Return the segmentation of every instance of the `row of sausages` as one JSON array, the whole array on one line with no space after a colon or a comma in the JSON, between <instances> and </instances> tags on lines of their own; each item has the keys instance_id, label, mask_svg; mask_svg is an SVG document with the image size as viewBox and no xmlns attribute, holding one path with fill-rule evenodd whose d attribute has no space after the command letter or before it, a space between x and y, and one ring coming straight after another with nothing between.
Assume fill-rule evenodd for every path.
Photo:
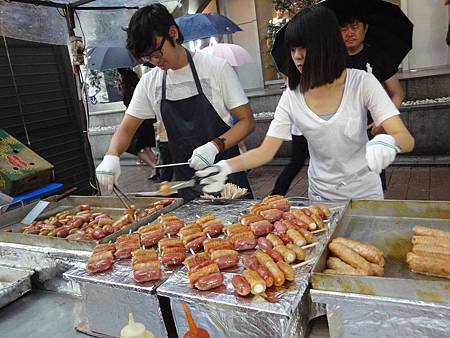
<instances>
[{"instance_id":1,"label":"row of sausages","mask_svg":"<svg viewBox=\"0 0 450 338\"><path fill-rule=\"evenodd\" d=\"M414 272L439 277L450 278L450 232L418 225L413 227L412 245L413 243L412 251L408 253L406 259L410 269Z\"/></svg>"}]
</instances>

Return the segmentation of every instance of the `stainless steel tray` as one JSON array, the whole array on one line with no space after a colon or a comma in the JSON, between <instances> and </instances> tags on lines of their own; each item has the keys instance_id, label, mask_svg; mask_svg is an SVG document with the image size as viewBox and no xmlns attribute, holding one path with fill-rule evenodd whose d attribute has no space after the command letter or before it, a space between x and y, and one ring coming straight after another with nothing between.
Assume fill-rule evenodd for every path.
<instances>
[{"instance_id":1,"label":"stainless steel tray","mask_svg":"<svg viewBox=\"0 0 450 338\"><path fill-rule=\"evenodd\" d=\"M9 267L0 266L0 309L23 295L27 292L31 290L31 283L30 278L34 273L33 271L17 269Z\"/></svg>"},{"instance_id":2,"label":"stainless steel tray","mask_svg":"<svg viewBox=\"0 0 450 338\"><path fill-rule=\"evenodd\" d=\"M450 202L428 201L398 201L394 200L374 201L359 200L350 202L331 237L347 237L374 245L383 251L385 255L385 277L336 275L331 275L320 273L326 267L326 261L329 255L328 248L325 247L315 268L311 281L314 289L330 291L342 294L354 293L373 296L388 297L417 301L432 302L450 305L450 279L431 277L411 272L406 262L406 255L412 248L411 239L413 226L419 224L442 230L450 231Z\"/></svg>"},{"instance_id":3,"label":"stainless steel tray","mask_svg":"<svg viewBox=\"0 0 450 338\"><path fill-rule=\"evenodd\" d=\"M81 241L62 238L25 234L17 232L21 225L20 221L33 207L35 203L22 208L13 210L2 215L0 222L0 241L20 244L40 246L74 250L91 250L98 243L106 243L115 240L118 236L135 230L142 225L153 221L162 213L167 213L173 210L182 204L182 199L174 198L174 202L170 205L144 218L125 227L119 231L105 237L99 241ZM72 209L82 204L88 204L96 210L105 212L117 219L122 213L124 208L119 199L112 196L69 196L59 202L51 202L39 219L47 218L59 212ZM146 207L157 201L164 199L151 197L147 198L137 197L129 197L138 209ZM54 198L48 199L52 201ZM12 232L6 231L10 229Z\"/></svg>"}]
</instances>

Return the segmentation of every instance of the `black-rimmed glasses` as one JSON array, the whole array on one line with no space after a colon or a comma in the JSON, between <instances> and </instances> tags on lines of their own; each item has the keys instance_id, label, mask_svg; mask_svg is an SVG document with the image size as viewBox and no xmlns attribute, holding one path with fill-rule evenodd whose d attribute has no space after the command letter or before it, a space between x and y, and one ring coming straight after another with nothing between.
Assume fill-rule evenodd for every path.
<instances>
[{"instance_id":1,"label":"black-rimmed glasses","mask_svg":"<svg viewBox=\"0 0 450 338\"><path fill-rule=\"evenodd\" d=\"M152 59L159 59L163 56L162 49L166 40L166 37L164 36L158 48L154 49L152 52L147 55L142 58L150 63Z\"/></svg>"}]
</instances>

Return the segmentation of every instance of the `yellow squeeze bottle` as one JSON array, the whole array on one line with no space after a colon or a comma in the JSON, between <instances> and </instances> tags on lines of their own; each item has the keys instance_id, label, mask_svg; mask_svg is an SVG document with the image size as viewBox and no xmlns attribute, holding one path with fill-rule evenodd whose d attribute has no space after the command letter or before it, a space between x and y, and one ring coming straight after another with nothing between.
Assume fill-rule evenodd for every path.
<instances>
[{"instance_id":1,"label":"yellow squeeze bottle","mask_svg":"<svg viewBox=\"0 0 450 338\"><path fill-rule=\"evenodd\" d=\"M120 338L155 338L153 334L150 331L146 330L145 326L140 323L136 323L135 324L133 315L130 311L129 316L129 321L127 325L122 328Z\"/></svg>"}]
</instances>

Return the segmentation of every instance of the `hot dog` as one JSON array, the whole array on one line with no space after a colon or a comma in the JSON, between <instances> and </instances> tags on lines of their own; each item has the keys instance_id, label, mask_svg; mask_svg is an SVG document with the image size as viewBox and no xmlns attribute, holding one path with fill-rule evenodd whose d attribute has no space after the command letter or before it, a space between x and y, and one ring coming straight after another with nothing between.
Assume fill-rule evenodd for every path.
<instances>
[{"instance_id":1,"label":"hot dog","mask_svg":"<svg viewBox=\"0 0 450 338\"><path fill-rule=\"evenodd\" d=\"M286 233L293 241L293 243L300 247L306 244L306 240L301 233L296 230L292 229L288 229Z\"/></svg>"},{"instance_id":2,"label":"hot dog","mask_svg":"<svg viewBox=\"0 0 450 338\"><path fill-rule=\"evenodd\" d=\"M315 204L311 206L317 207L321 209L324 215L324 218L327 218L331 216L331 212L329 208L322 204Z\"/></svg>"},{"instance_id":3,"label":"hot dog","mask_svg":"<svg viewBox=\"0 0 450 338\"><path fill-rule=\"evenodd\" d=\"M186 257L186 252L184 251L180 251L176 252L163 252L163 253L161 257L161 263L162 263L168 266L172 266L181 265ZM172 248L167 248L170 249Z\"/></svg>"},{"instance_id":4,"label":"hot dog","mask_svg":"<svg viewBox=\"0 0 450 338\"><path fill-rule=\"evenodd\" d=\"M432 245L417 244L413 246L412 251L414 253L420 255L439 258L446 259L448 260L450 265L450 248L436 246Z\"/></svg>"},{"instance_id":5,"label":"hot dog","mask_svg":"<svg viewBox=\"0 0 450 338\"><path fill-rule=\"evenodd\" d=\"M243 259L243 264L246 269L253 270L257 272L264 280L266 284L266 287L270 287L273 285L274 281L273 277L269 271L265 267L260 264L256 257L252 256L244 256Z\"/></svg>"},{"instance_id":6,"label":"hot dog","mask_svg":"<svg viewBox=\"0 0 450 338\"><path fill-rule=\"evenodd\" d=\"M298 228L297 231L305 238L307 243L312 243L314 241L313 234L306 229L302 228Z\"/></svg>"},{"instance_id":7,"label":"hot dog","mask_svg":"<svg viewBox=\"0 0 450 338\"><path fill-rule=\"evenodd\" d=\"M183 221L179 220L172 220L170 221L165 221L164 224L164 230L165 234L168 234L173 235L177 234L184 224Z\"/></svg>"},{"instance_id":8,"label":"hot dog","mask_svg":"<svg viewBox=\"0 0 450 338\"><path fill-rule=\"evenodd\" d=\"M268 234L265 238L271 242L273 247L280 245L284 245L284 242L277 236L273 234Z\"/></svg>"},{"instance_id":9,"label":"hot dog","mask_svg":"<svg viewBox=\"0 0 450 338\"><path fill-rule=\"evenodd\" d=\"M282 211L289 211L290 207L290 203L289 202L284 196L278 195L272 195L265 197L262 201L262 202L269 205L274 208L278 209Z\"/></svg>"},{"instance_id":10,"label":"hot dog","mask_svg":"<svg viewBox=\"0 0 450 338\"><path fill-rule=\"evenodd\" d=\"M311 211L311 213L316 215L317 216L321 219L324 219L325 217L325 216L321 208L315 205L311 205L307 208Z\"/></svg>"},{"instance_id":11,"label":"hot dog","mask_svg":"<svg viewBox=\"0 0 450 338\"><path fill-rule=\"evenodd\" d=\"M186 226L180 229L179 234L179 236L183 239L184 237L195 233L202 232L202 229L200 225L195 223L192 224L187 226Z\"/></svg>"},{"instance_id":12,"label":"hot dog","mask_svg":"<svg viewBox=\"0 0 450 338\"><path fill-rule=\"evenodd\" d=\"M222 285L224 279L223 275L219 272L215 272L217 273L212 273L201 277L193 284L195 288L204 291L210 290L219 286Z\"/></svg>"},{"instance_id":13,"label":"hot dog","mask_svg":"<svg viewBox=\"0 0 450 338\"><path fill-rule=\"evenodd\" d=\"M271 209L263 210L259 211L259 215L263 216L262 217L270 222L274 222L280 220L282 216L283 213L284 212L278 209L272 208Z\"/></svg>"},{"instance_id":14,"label":"hot dog","mask_svg":"<svg viewBox=\"0 0 450 338\"><path fill-rule=\"evenodd\" d=\"M105 271L111 268L113 261L113 254L109 251L102 251L104 252L99 252L90 256L87 263L86 268L86 270L90 273L96 273L100 272Z\"/></svg>"},{"instance_id":15,"label":"hot dog","mask_svg":"<svg viewBox=\"0 0 450 338\"><path fill-rule=\"evenodd\" d=\"M238 222L239 220L240 224L248 226L249 225L254 222L256 222L264 219L262 216L253 214L247 214L245 215L240 215L238 218Z\"/></svg>"},{"instance_id":16,"label":"hot dog","mask_svg":"<svg viewBox=\"0 0 450 338\"><path fill-rule=\"evenodd\" d=\"M232 280L232 284L235 290L239 295L243 296L247 296L251 292L251 288L250 285L245 278L239 275L235 275Z\"/></svg>"},{"instance_id":17,"label":"hot dog","mask_svg":"<svg viewBox=\"0 0 450 338\"><path fill-rule=\"evenodd\" d=\"M418 236L416 235L412 237L412 243L413 245L420 244L443 247L450 248L450 239L447 239L443 237L422 236Z\"/></svg>"},{"instance_id":18,"label":"hot dog","mask_svg":"<svg viewBox=\"0 0 450 338\"><path fill-rule=\"evenodd\" d=\"M98 253L106 251L108 251L112 253L114 253L115 249L116 249L114 244L112 243L108 243L106 244L97 244L94 248L92 254Z\"/></svg>"},{"instance_id":19,"label":"hot dog","mask_svg":"<svg viewBox=\"0 0 450 338\"><path fill-rule=\"evenodd\" d=\"M284 222L280 221L276 221L274 224L274 229L273 231L275 235L278 235L282 233L286 233L287 229L287 227Z\"/></svg>"},{"instance_id":20,"label":"hot dog","mask_svg":"<svg viewBox=\"0 0 450 338\"><path fill-rule=\"evenodd\" d=\"M132 264L136 262L153 261L154 261L158 260L158 255L156 251L152 249L137 249L132 252L131 257L132 255Z\"/></svg>"},{"instance_id":21,"label":"hot dog","mask_svg":"<svg viewBox=\"0 0 450 338\"><path fill-rule=\"evenodd\" d=\"M216 225L211 225L207 227L204 228L203 231L206 235L207 234L211 236L215 236L221 234L223 230L224 226L221 224L214 224Z\"/></svg>"},{"instance_id":22,"label":"hot dog","mask_svg":"<svg viewBox=\"0 0 450 338\"><path fill-rule=\"evenodd\" d=\"M274 261L275 262L277 262L283 260L283 258L281 254L273 249L269 249L264 252L271 257Z\"/></svg>"},{"instance_id":23,"label":"hot dog","mask_svg":"<svg viewBox=\"0 0 450 338\"><path fill-rule=\"evenodd\" d=\"M374 275L373 270L369 262L367 261L356 252L350 248L344 245L334 242L329 243L329 248L332 253L346 263L350 265L355 268L362 270L369 275Z\"/></svg>"},{"instance_id":24,"label":"hot dog","mask_svg":"<svg viewBox=\"0 0 450 338\"><path fill-rule=\"evenodd\" d=\"M286 247L294 252L298 261L304 261L306 256L306 255L305 251L301 248L294 244L287 244Z\"/></svg>"},{"instance_id":25,"label":"hot dog","mask_svg":"<svg viewBox=\"0 0 450 338\"><path fill-rule=\"evenodd\" d=\"M279 236L278 237L282 240L284 245L290 244L294 242L293 241L286 233L281 233L277 235Z\"/></svg>"},{"instance_id":26,"label":"hot dog","mask_svg":"<svg viewBox=\"0 0 450 338\"><path fill-rule=\"evenodd\" d=\"M299 220L293 213L289 212L284 212L281 219L290 221L290 223L296 225L294 226L302 228L307 229L308 227L309 226L305 223Z\"/></svg>"},{"instance_id":27,"label":"hot dog","mask_svg":"<svg viewBox=\"0 0 450 338\"><path fill-rule=\"evenodd\" d=\"M227 235L230 236L236 233L245 232L245 231L249 231L250 229L248 226L240 224L234 224L227 226L224 230Z\"/></svg>"},{"instance_id":28,"label":"hot dog","mask_svg":"<svg viewBox=\"0 0 450 338\"><path fill-rule=\"evenodd\" d=\"M140 234L136 233L132 233L130 234L125 234L120 236L116 239L116 243L126 242L127 241L139 241L140 239Z\"/></svg>"},{"instance_id":29,"label":"hot dog","mask_svg":"<svg viewBox=\"0 0 450 338\"><path fill-rule=\"evenodd\" d=\"M288 264L287 263L282 261L278 261L276 264L284 274L286 280L290 281L294 281L295 279L295 272L293 268Z\"/></svg>"},{"instance_id":30,"label":"hot dog","mask_svg":"<svg viewBox=\"0 0 450 338\"><path fill-rule=\"evenodd\" d=\"M273 247L272 243L267 239L263 237L259 237L257 241L258 244L258 248L263 251L265 251L269 249L272 249Z\"/></svg>"},{"instance_id":31,"label":"hot dog","mask_svg":"<svg viewBox=\"0 0 450 338\"><path fill-rule=\"evenodd\" d=\"M204 252L200 252L202 253L198 253L187 258L183 261L183 264L188 267L189 270L193 267L197 265L202 262L206 261L210 261L210 255Z\"/></svg>"},{"instance_id":32,"label":"hot dog","mask_svg":"<svg viewBox=\"0 0 450 338\"><path fill-rule=\"evenodd\" d=\"M407 261L412 271L439 277L443 277L450 278L450 265L447 259L445 259L420 255L411 252L407 254Z\"/></svg>"},{"instance_id":33,"label":"hot dog","mask_svg":"<svg viewBox=\"0 0 450 338\"><path fill-rule=\"evenodd\" d=\"M257 243L256 239L251 231L245 231L247 232L236 233L230 236L228 239L233 245L234 249L240 251L253 249L255 248Z\"/></svg>"},{"instance_id":34,"label":"hot dog","mask_svg":"<svg viewBox=\"0 0 450 338\"><path fill-rule=\"evenodd\" d=\"M342 274L355 275L367 275L366 271L360 269L356 269L350 265L344 262L340 259L336 257L329 257L327 261L327 266L331 269L342 272Z\"/></svg>"},{"instance_id":35,"label":"hot dog","mask_svg":"<svg viewBox=\"0 0 450 338\"><path fill-rule=\"evenodd\" d=\"M250 228L252 232L253 232L255 236L262 236L267 234L271 232L272 231L274 226L269 221L265 220L261 220L261 221L254 222L250 224Z\"/></svg>"},{"instance_id":36,"label":"hot dog","mask_svg":"<svg viewBox=\"0 0 450 338\"><path fill-rule=\"evenodd\" d=\"M229 268L236 266L239 262L239 255L237 251L227 249L229 250L216 250L211 253L211 258L218 266L220 270L226 269Z\"/></svg>"},{"instance_id":37,"label":"hot dog","mask_svg":"<svg viewBox=\"0 0 450 338\"><path fill-rule=\"evenodd\" d=\"M155 223L157 224L154 224L142 226L137 230L138 233L143 234L149 232L158 230L162 230L163 228L163 224L159 223Z\"/></svg>"},{"instance_id":38,"label":"hot dog","mask_svg":"<svg viewBox=\"0 0 450 338\"><path fill-rule=\"evenodd\" d=\"M206 239L207 238L206 235L202 234L202 235L191 240L185 244L185 246L188 251L193 250L193 251L197 251L202 248L203 243Z\"/></svg>"},{"instance_id":39,"label":"hot dog","mask_svg":"<svg viewBox=\"0 0 450 338\"><path fill-rule=\"evenodd\" d=\"M158 243L158 247L160 252L162 252L165 248L174 247L184 247L183 242L176 238L162 238Z\"/></svg>"},{"instance_id":40,"label":"hot dog","mask_svg":"<svg viewBox=\"0 0 450 338\"><path fill-rule=\"evenodd\" d=\"M215 217L211 214L213 213L207 213L196 220L195 223L197 223L201 225L209 221L214 219Z\"/></svg>"},{"instance_id":41,"label":"hot dog","mask_svg":"<svg viewBox=\"0 0 450 338\"><path fill-rule=\"evenodd\" d=\"M426 227L419 225L415 225L413 228L413 235L428 236L442 238L446 238L444 239L450 240L450 232L445 231Z\"/></svg>"},{"instance_id":42,"label":"hot dog","mask_svg":"<svg viewBox=\"0 0 450 338\"><path fill-rule=\"evenodd\" d=\"M277 265L272 259L272 258L263 252L259 250L257 250L254 254L255 256L258 260L260 264L267 268L272 275L274 279L274 284L275 286L279 286L283 285L285 281L285 277L284 274Z\"/></svg>"},{"instance_id":43,"label":"hot dog","mask_svg":"<svg viewBox=\"0 0 450 338\"><path fill-rule=\"evenodd\" d=\"M346 246L350 248L356 252L368 261L372 263L379 264L384 263L383 252L374 246L364 243L359 242L348 238L339 237L332 240L335 243L339 243Z\"/></svg>"},{"instance_id":44,"label":"hot dog","mask_svg":"<svg viewBox=\"0 0 450 338\"><path fill-rule=\"evenodd\" d=\"M194 272L189 271L188 273L188 277L191 284L194 285L195 283L200 277L208 275L213 273L220 272L219 268L217 264L211 262L209 265L205 266L198 270Z\"/></svg>"},{"instance_id":45,"label":"hot dog","mask_svg":"<svg viewBox=\"0 0 450 338\"><path fill-rule=\"evenodd\" d=\"M227 249L232 249L233 245L226 239L220 238L209 238L211 239L206 239L203 244L204 250L206 252L210 253L216 250Z\"/></svg>"},{"instance_id":46,"label":"hot dog","mask_svg":"<svg viewBox=\"0 0 450 338\"><path fill-rule=\"evenodd\" d=\"M133 266L133 276L136 282L140 283L145 282L161 279L163 274L158 261L152 261L150 262L144 263L140 263Z\"/></svg>"},{"instance_id":47,"label":"hot dog","mask_svg":"<svg viewBox=\"0 0 450 338\"><path fill-rule=\"evenodd\" d=\"M158 243L158 241L165 237L163 236L165 235L163 230L158 230L154 231L150 231L145 233L141 235L141 244L144 246L149 247L154 245Z\"/></svg>"},{"instance_id":48,"label":"hot dog","mask_svg":"<svg viewBox=\"0 0 450 338\"><path fill-rule=\"evenodd\" d=\"M308 217L305 213L298 209L293 209L295 210L291 210L291 213L300 221L306 224L307 224L309 230L316 230L318 226L317 225L313 219L309 216Z\"/></svg>"},{"instance_id":49,"label":"hot dog","mask_svg":"<svg viewBox=\"0 0 450 338\"><path fill-rule=\"evenodd\" d=\"M296 254L291 250L284 246L285 245L274 246L274 250L282 255L284 261L288 263L290 263L294 262L296 258Z\"/></svg>"},{"instance_id":50,"label":"hot dog","mask_svg":"<svg viewBox=\"0 0 450 338\"><path fill-rule=\"evenodd\" d=\"M255 271L246 269L243 273L243 276L250 285L251 289L251 293L255 295L258 295L262 293L266 290L266 286L265 282L259 274Z\"/></svg>"}]
</instances>

